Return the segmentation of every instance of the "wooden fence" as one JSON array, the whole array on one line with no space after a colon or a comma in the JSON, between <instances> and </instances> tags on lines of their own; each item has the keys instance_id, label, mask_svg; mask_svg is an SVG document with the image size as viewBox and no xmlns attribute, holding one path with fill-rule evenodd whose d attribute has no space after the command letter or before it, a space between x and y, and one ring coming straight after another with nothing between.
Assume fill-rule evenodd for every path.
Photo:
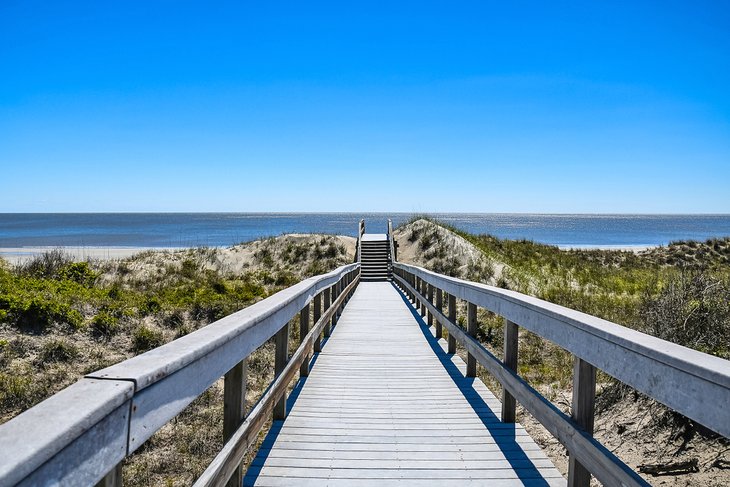
<instances>
[{"instance_id":1,"label":"wooden fence","mask_svg":"<svg viewBox=\"0 0 730 487\"><path fill-rule=\"evenodd\" d=\"M254 440L270 414L279 419L284 418L287 387L297 374L308 375L311 353L320 351L321 335L328 336L343 307L359 282L359 263L353 263L326 274L310 278L168 344L91 374L0 426L0 485L101 485L112 486L121 485L121 462L216 381L224 376L224 433L226 445L195 485L241 485L242 473L240 466L247 448ZM251 353L275 336L275 379L247 417L244 411L246 360ZM289 323L298 313L300 317L300 345L289 359Z\"/></svg>"},{"instance_id":2,"label":"wooden fence","mask_svg":"<svg viewBox=\"0 0 730 487\"><path fill-rule=\"evenodd\" d=\"M414 266L394 262L394 279L427 318L429 324L435 324L435 333L441 339L444 327L448 332L448 351L455 354L457 341L467 350L467 376L475 376L477 362L501 383L503 390L502 418L503 422L514 422L517 401L567 448L570 457L568 486L587 486L592 473L604 485L619 486L649 485L592 436L593 428L596 367L691 419L726 437L730 434L730 362L635 331L608 321L516 292L445 276ZM519 325L574 354L572 415L568 416L527 384L517 373ZM499 360L475 338L477 330L477 306L504 317L504 360ZM466 330L459 326L457 316L457 298L466 302Z\"/></svg>"}]
</instances>

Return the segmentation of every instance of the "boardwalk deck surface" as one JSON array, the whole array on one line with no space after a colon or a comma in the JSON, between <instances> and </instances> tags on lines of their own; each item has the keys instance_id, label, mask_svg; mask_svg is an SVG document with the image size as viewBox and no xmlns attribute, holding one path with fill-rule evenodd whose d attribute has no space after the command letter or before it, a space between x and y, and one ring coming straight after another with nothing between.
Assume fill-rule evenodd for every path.
<instances>
[{"instance_id":1,"label":"boardwalk deck surface","mask_svg":"<svg viewBox=\"0 0 730 487\"><path fill-rule=\"evenodd\" d=\"M276 421L245 476L244 485L270 486L299 485L375 486L402 485L454 486L475 485L504 486L510 485L549 486L565 485L565 481L551 462L520 425L500 423L500 403L478 379L464 378L464 362L443 352L446 344L437 342L397 289L390 282L367 282L359 285L315 363L308 379L300 381L292 396L290 414L284 422Z\"/></svg>"}]
</instances>

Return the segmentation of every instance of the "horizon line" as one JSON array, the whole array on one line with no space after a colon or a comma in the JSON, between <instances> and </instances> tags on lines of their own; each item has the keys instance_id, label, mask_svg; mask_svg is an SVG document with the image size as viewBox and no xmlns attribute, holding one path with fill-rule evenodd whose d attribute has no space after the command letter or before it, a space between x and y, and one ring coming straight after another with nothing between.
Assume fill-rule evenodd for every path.
<instances>
[{"instance_id":1,"label":"horizon line","mask_svg":"<svg viewBox=\"0 0 730 487\"><path fill-rule=\"evenodd\" d=\"M323 215L327 214L336 215L366 214L377 215L399 215L420 216L443 215L516 215L525 216L529 215L548 216L726 216L730 217L730 213L717 213L697 212L679 213L673 212L669 213L653 212L562 212L491 212L469 211L436 211L432 212L422 211L304 211L160 211L151 210L147 211L68 211L22 212L0 212L0 215L107 215L179 214L196 214L201 215L224 214L234 215L238 214L253 215Z\"/></svg>"}]
</instances>

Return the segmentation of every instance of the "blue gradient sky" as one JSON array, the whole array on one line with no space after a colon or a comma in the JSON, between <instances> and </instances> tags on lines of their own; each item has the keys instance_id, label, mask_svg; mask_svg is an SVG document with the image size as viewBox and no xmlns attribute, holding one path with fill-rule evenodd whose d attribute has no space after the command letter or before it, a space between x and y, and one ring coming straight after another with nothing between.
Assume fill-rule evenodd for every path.
<instances>
[{"instance_id":1,"label":"blue gradient sky","mask_svg":"<svg viewBox=\"0 0 730 487\"><path fill-rule=\"evenodd\" d=\"M42 2L7 0L0 2L0 211L393 211L730 213L730 2L364 2L359 6L301 2Z\"/></svg>"}]
</instances>

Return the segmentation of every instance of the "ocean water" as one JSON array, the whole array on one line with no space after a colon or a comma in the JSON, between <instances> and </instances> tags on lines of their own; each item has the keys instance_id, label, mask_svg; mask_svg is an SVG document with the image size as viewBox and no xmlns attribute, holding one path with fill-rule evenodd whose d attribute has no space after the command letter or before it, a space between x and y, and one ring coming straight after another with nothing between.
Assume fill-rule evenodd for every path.
<instances>
[{"instance_id":1,"label":"ocean water","mask_svg":"<svg viewBox=\"0 0 730 487\"><path fill-rule=\"evenodd\" d=\"M402 213L108 213L87 214L0 214L0 248L73 246L90 247L159 247L226 246L259 238L287 233L324 233L356 235L358 222L363 217L366 221L366 232L385 233L388 217L397 225L409 220L413 215ZM555 215L533 214L459 214L449 213L430 216L466 231L477 234L488 233L502 238L523 239L567 247L611 247L664 245L672 241L688 239L703 240L713 237L730 236L730 215Z\"/></svg>"}]
</instances>

